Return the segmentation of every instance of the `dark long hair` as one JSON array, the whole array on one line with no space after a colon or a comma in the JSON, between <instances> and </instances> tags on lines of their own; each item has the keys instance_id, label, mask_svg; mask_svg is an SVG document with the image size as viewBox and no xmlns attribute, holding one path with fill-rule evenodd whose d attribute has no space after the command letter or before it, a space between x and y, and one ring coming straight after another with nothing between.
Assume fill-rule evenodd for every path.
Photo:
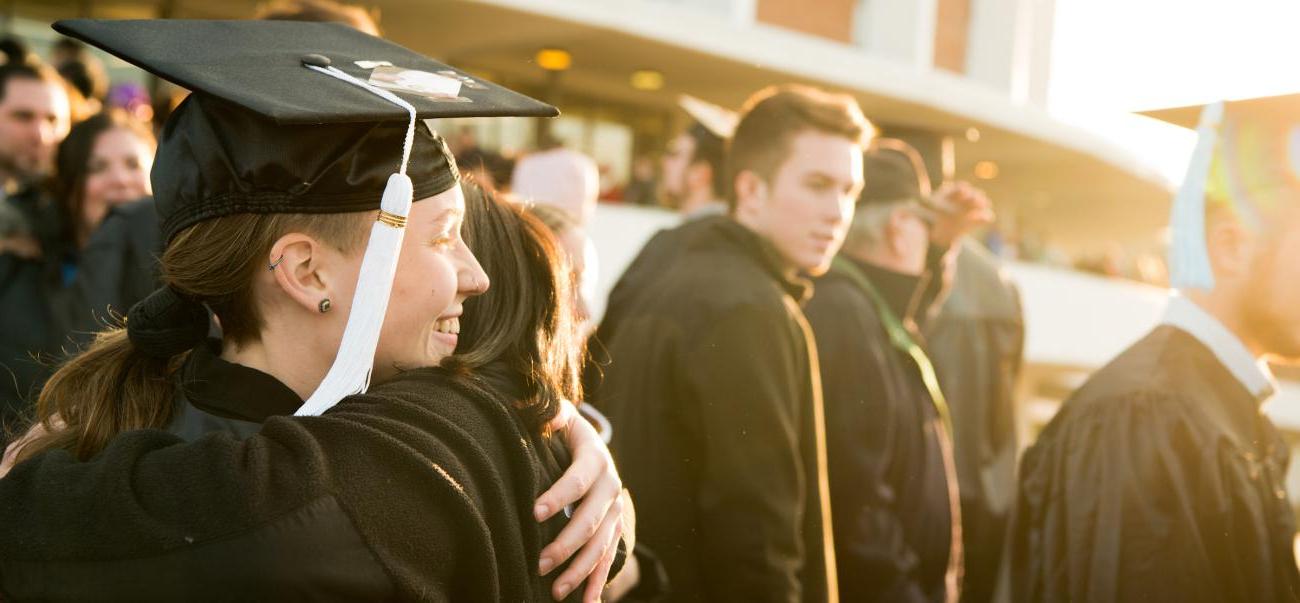
<instances>
[{"instance_id":1,"label":"dark long hair","mask_svg":"<svg viewBox=\"0 0 1300 603\"><path fill-rule=\"evenodd\" d=\"M75 125L57 149L55 163L55 174L50 186L55 199L60 200L59 207L63 223L65 241L83 241L91 234L82 222L86 181L89 175L90 162L96 142L102 134L118 128L125 129L152 146L156 146L156 140L149 128L120 109L110 109L99 113Z\"/></svg>"},{"instance_id":2,"label":"dark long hair","mask_svg":"<svg viewBox=\"0 0 1300 603\"><path fill-rule=\"evenodd\" d=\"M469 179L463 185L466 201L466 241L492 283L486 293L466 300L457 353L444 361L443 367L506 394L530 430L545 431L545 424L557 414L562 400L581 401L579 371L583 347L576 331L570 270L550 229L517 206L498 198Z\"/></svg>"}]
</instances>

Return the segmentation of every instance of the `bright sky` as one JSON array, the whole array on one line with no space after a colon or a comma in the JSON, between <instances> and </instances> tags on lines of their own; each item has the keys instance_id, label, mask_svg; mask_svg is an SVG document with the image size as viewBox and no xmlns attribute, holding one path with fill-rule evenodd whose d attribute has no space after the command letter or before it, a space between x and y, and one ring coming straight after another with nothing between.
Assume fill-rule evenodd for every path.
<instances>
[{"instance_id":1,"label":"bright sky","mask_svg":"<svg viewBox=\"0 0 1300 603\"><path fill-rule=\"evenodd\" d=\"M1202 103L1220 98L1235 99L1300 91L1300 69L1295 68L1295 57L1300 57L1300 0L1057 0L1048 109L1063 120L1074 122L1128 147L1172 181L1180 180L1194 138L1187 131L1119 116L1115 113Z\"/></svg>"}]
</instances>

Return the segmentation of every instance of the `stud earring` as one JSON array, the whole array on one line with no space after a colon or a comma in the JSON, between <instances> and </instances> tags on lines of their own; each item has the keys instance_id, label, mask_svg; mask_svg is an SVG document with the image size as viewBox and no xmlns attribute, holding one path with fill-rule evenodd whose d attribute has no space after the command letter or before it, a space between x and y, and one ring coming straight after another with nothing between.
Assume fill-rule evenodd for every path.
<instances>
[{"instance_id":1,"label":"stud earring","mask_svg":"<svg viewBox=\"0 0 1300 603\"><path fill-rule=\"evenodd\" d=\"M327 298L321 300L318 306L319 312L323 314L328 312L332 306L331 301Z\"/></svg>"}]
</instances>

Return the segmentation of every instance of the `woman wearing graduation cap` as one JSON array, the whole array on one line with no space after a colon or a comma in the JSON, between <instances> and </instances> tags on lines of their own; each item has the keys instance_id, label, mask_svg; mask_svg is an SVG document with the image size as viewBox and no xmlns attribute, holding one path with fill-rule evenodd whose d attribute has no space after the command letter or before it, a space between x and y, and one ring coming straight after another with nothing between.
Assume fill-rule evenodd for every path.
<instances>
[{"instance_id":1,"label":"woman wearing graduation cap","mask_svg":"<svg viewBox=\"0 0 1300 603\"><path fill-rule=\"evenodd\" d=\"M442 142L417 118L455 115L553 115L555 109L488 83L476 81L399 47L335 24L279 22L74 21L55 24L60 32L85 40L195 92L167 122L152 179L167 248L161 262L165 287L131 310L127 330L103 333L96 345L61 369L42 394L41 407L59 410L52 452L21 463L0 483L0 586L11 599L340 598L424 600L534 600L571 593L594 566L592 599L611 563L621 521L618 478L573 419L574 469L532 506L542 452L532 444L544 426L573 416L555 404L516 409L474 403L433 367L455 350L463 303L488 288L487 278L459 235L465 207L454 164ZM402 68L442 72L440 98L393 94L362 80L380 60ZM538 574L561 564L591 530L597 532L550 592ZM559 508L585 495L558 544L541 551L543 536L560 531ZM205 347L210 308L222 331L220 347ZM565 492L573 481L596 484L582 493ZM145 430L107 437L131 428L162 426L172 433ZM278 414L321 415L317 417L266 418Z\"/></svg>"}]
</instances>

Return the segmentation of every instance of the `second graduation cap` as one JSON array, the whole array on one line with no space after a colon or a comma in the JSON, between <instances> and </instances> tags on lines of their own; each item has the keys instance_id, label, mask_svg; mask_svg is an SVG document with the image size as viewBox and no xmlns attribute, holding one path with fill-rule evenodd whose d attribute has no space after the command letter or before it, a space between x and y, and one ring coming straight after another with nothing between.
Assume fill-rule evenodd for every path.
<instances>
[{"instance_id":1,"label":"second graduation cap","mask_svg":"<svg viewBox=\"0 0 1300 603\"><path fill-rule=\"evenodd\" d=\"M201 221L237 214L379 212L366 247L345 332L332 367L297 414L320 414L346 395L366 391L411 203L449 190L460 181L455 164L443 141L421 121L426 118L485 116L557 116L556 108L464 73L392 43L340 24L287 21L70 20L54 23L54 30L81 40L193 92L165 123L151 177L165 240ZM154 305L161 309L185 303L165 289ZM134 308L128 332L170 326L138 324ZM141 312L140 317L173 315L177 312Z\"/></svg>"},{"instance_id":2,"label":"second graduation cap","mask_svg":"<svg viewBox=\"0 0 1300 603\"><path fill-rule=\"evenodd\" d=\"M1170 278L1172 287L1210 289L1215 284L1206 248L1204 216L1207 204L1226 206L1249 224L1258 224L1261 211L1281 203L1300 200L1300 93L1150 111L1143 114L1174 124L1197 129L1198 137L1186 176L1175 197L1171 217Z\"/></svg>"}]
</instances>

